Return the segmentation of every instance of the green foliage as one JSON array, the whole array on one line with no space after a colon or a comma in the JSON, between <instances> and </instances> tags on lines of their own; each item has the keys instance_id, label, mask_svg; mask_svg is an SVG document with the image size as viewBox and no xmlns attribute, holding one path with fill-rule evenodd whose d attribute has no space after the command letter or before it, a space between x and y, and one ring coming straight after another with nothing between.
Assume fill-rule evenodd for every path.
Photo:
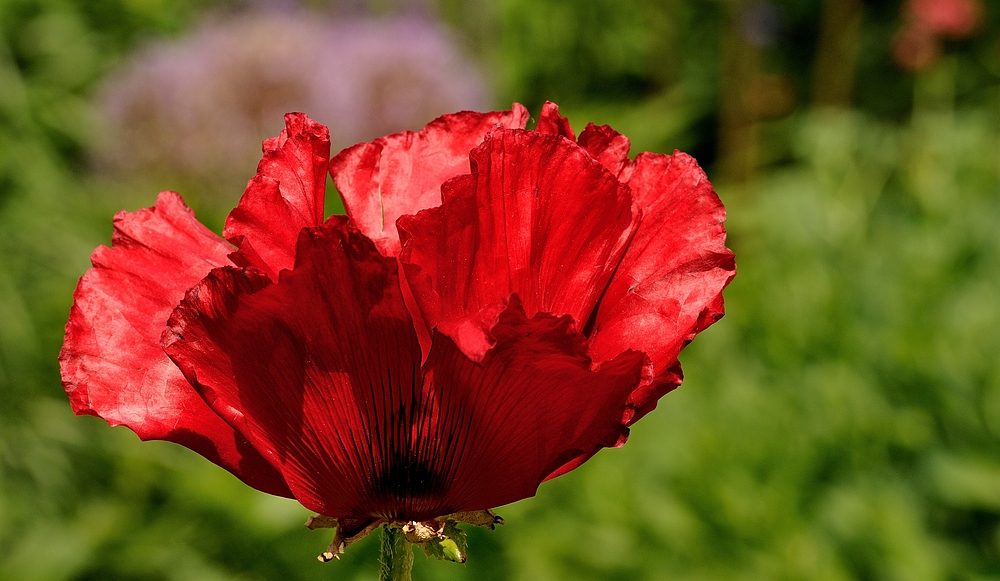
<instances>
[{"instance_id":1,"label":"green foliage","mask_svg":"<svg viewBox=\"0 0 1000 581\"><path fill-rule=\"evenodd\" d=\"M416 558L414 579L645 579L1000 580L1000 256L1000 118L1000 61L994 22L987 22L978 39L945 46L949 56L916 77L892 68L886 47L897 23L897 3L867 3L853 109L817 110L806 106L820 3L786 1L784 36L761 56L763 69L788 76L799 92L798 105L778 120L754 120L762 152L752 181L738 182L713 165L707 168L730 212L727 224L740 273L726 293L728 315L683 352L686 383L636 426L625 448L605 451L576 471L541 486L537 497L498 510L508 523L492 531L469 527L469 562L459 567ZM113 211L153 203L154 193L122 200L98 189L86 166L87 139L99 121L89 100L97 82L146 38L183 31L210 3L200 0L0 0L0 580L126 580L375 579L377 540L352 546L340 562L317 563L330 533L303 528L308 513L296 503L256 493L193 453L164 442L141 443L124 428L109 429L100 419L73 417L60 387L56 359L75 281L86 270L89 251L109 238ZM642 149L694 148L713 160L719 136L723 41L736 3L685 0L614 2L500 0L459 3L441 0L441 12L468 33L500 31L474 41L482 57L495 65L499 96L536 106L544 99L558 100L578 128L586 121L611 122Z\"/></svg>"}]
</instances>

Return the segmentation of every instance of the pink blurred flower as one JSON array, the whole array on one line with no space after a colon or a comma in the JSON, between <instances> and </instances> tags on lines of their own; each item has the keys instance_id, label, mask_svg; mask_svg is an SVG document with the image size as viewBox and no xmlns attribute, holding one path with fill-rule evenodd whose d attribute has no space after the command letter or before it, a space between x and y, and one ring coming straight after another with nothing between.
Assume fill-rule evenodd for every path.
<instances>
[{"instance_id":1,"label":"pink blurred flower","mask_svg":"<svg viewBox=\"0 0 1000 581\"><path fill-rule=\"evenodd\" d=\"M893 59L901 68L913 72L922 70L933 64L942 53L941 38L959 39L971 36L979 27L983 19L984 13L983 7L979 0L909 0L903 7L905 23L892 39L891 52Z\"/></svg>"},{"instance_id":2,"label":"pink blurred flower","mask_svg":"<svg viewBox=\"0 0 1000 581\"><path fill-rule=\"evenodd\" d=\"M910 0L907 7L908 15L914 20L926 26L931 32L956 39L968 37L977 29L983 18L983 8L979 0Z\"/></svg>"}]
</instances>

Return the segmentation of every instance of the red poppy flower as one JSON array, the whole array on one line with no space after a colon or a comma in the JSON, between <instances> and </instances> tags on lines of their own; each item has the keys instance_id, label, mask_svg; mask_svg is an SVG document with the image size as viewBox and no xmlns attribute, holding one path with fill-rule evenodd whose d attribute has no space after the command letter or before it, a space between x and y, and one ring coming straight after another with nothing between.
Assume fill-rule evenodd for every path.
<instances>
[{"instance_id":1,"label":"red poppy flower","mask_svg":"<svg viewBox=\"0 0 1000 581\"><path fill-rule=\"evenodd\" d=\"M328 131L302 114L288 114L282 135L264 143L264 157L220 238L198 223L176 193L162 192L154 208L116 215L112 246L98 248L76 291L60 359L64 386L76 411L132 428L141 438L170 440L193 449L259 490L293 498L320 514L369 525L375 519L419 521L457 512L487 509L531 496L542 481L572 470L603 447L623 444L629 427L682 381L677 355L687 341L723 315L722 290L736 272L732 253L725 247L724 208L695 160L685 154L628 156L629 140L607 126L588 125L578 140L554 104L546 103L535 130L523 130L528 114L520 104L505 112L446 114L417 133L401 133L354 146L329 159ZM324 186L328 169L343 198L348 214L323 220Z\"/></svg>"}]
</instances>

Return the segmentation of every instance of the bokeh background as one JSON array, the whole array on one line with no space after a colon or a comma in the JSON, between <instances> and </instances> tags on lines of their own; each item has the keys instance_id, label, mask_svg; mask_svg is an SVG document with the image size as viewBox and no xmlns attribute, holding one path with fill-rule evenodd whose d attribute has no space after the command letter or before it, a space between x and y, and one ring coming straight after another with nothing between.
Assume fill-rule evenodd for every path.
<instances>
[{"instance_id":1,"label":"bokeh background","mask_svg":"<svg viewBox=\"0 0 1000 581\"><path fill-rule=\"evenodd\" d=\"M503 108L518 100L537 113L544 99L557 101L578 131L587 122L609 123L632 138L633 152L687 150L704 165L729 210L728 229L740 272L726 293L727 315L681 354L687 381L636 426L625 448L604 451L579 470L542 486L537 496L500 509L508 523L494 532L472 530L467 566L416 559L415 579L524 579L1000 581L1000 4L981 0L346 0L341 1L125 0L0 0L0 579L22 581L354 580L376 578L376 538L351 547L342 562L317 563L330 533L303 528L308 513L294 502L255 492L193 453L165 442L141 443L129 430L73 416L61 388L56 360L72 292L94 246L109 242L114 211L150 206L159 189L177 189L216 232L255 168L260 141L279 132L285 110L302 109L331 128L336 148L392 131L417 128L441 113L466 108Z\"/></svg>"}]
</instances>

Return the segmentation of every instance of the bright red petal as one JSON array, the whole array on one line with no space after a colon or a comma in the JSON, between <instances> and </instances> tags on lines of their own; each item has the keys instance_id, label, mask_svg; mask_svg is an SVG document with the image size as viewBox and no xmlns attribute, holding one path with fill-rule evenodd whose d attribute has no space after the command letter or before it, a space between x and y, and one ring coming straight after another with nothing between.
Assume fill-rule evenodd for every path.
<instances>
[{"instance_id":1,"label":"bright red petal","mask_svg":"<svg viewBox=\"0 0 1000 581\"><path fill-rule=\"evenodd\" d=\"M229 244L201 225L175 192L163 192L154 207L129 214L121 211L116 217L112 248L100 247L92 254L93 267L83 276L77 288L60 357L62 379L75 413L99 416L112 425L126 425L144 439L161 439L184 445L235 474L252 487L278 495L291 495L280 476L258 453L206 405L160 348L160 339L168 317L186 291L213 268L228 263Z\"/></svg>"},{"instance_id":2,"label":"bright red petal","mask_svg":"<svg viewBox=\"0 0 1000 581\"><path fill-rule=\"evenodd\" d=\"M516 102L510 111L479 113L467 111L443 116L433 121L418 133L404 132L377 139L370 143L360 143L337 154L330 162L330 172L343 200L348 215L359 230L375 242L380 251L388 257L398 254L400 246L395 224L397 217L440 205L440 187L447 179L469 172L468 153L483 141L485 135L497 125L508 128L523 128L528 118L527 110Z\"/></svg>"},{"instance_id":3,"label":"bright red petal","mask_svg":"<svg viewBox=\"0 0 1000 581\"><path fill-rule=\"evenodd\" d=\"M681 381L677 358L681 350L696 334L723 316L722 291L736 273L733 253L725 247L725 209L697 162L688 155L678 152L673 155L642 154L637 158L629 185L643 212L642 222L601 302L591 340L591 354L596 361L604 361L628 349L642 350L652 359L655 379L652 384L634 393L631 403L637 412L627 420L631 423L655 407L656 399Z\"/></svg>"},{"instance_id":4,"label":"bright red petal","mask_svg":"<svg viewBox=\"0 0 1000 581\"><path fill-rule=\"evenodd\" d=\"M597 126L591 123L581 133L578 144L621 180L627 182L630 175L623 175L624 170L631 166L628 156L630 145L628 138L624 135L619 133L607 125Z\"/></svg>"},{"instance_id":5,"label":"bright red petal","mask_svg":"<svg viewBox=\"0 0 1000 581\"><path fill-rule=\"evenodd\" d=\"M330 136L326 127L311 120L304 113L290 113L285 116L286 127L278 137L266 140L263 144L263 155L255 177L251 179L239 203L226 220L224 237L238 247L238 252L232 256L233 262L242 265L251 265L262 270L276 281L279 270L291 268L294 262L296 239L301 228L322 224L327 169L330 153Z\"/></svg>"},{"instance_id":6,"label":"bright red petal","mask_svg":"<svg viewBox=\"0 0 1000 581\"><path fill-rule=\"evenodd\" d=\"M517 292L529 317L539 312L571 315L580 329L588 319L621 256L639 218L627 188L575 144L558 136L519 130L496 130L471 155L473 174L452 179L442 187L444 203L439 207L401 218L398 223L404 243L400 259L420 315L428 326L449 335L467 355L478 361L494 342L488 332L501 308L496 302Z\"/></svg>"},{"instance_id":7,"label":"bright red petal","mask_svg":"<svg viewBox=\"0 0 1000 581\"><path fill-rule=\"evenodd\" d=\"M558 105L547 100L543 105L535 130L542 133L558 135L565 137L571 141L576 141L575 134L567 118L562 116L559 112Z\"/></svg>"},{"instance_id":8,"label":"bright red petal","mask_svg":"<svg viewBox=\"0 0 1000 581\"><path fill-rule=\"evenodd\" d=\"M413 327L400 295L395 259L381 256L370 240L346 227L346 217L302 232L295 269L283 272L277 285L255 270L218 269L190 292L170 320L168 334L164 338L166 351L219 415L241 432L283 474L296 498L308 508L333 517L364 517L382 514L397 482L400 452L389 445L406 420L414 390L419 391L419 351ZM388 507L396 512L407 507Z\"/></svg>"},{"instance_id":9,"label":"bright red petal","mask_svg":"<svg viewBox=\"0 0 1000 581\"><path fill-rule=\"evenodd\" d=\"M544 133L560 135L570 140L575 141L613 174L619 177L623 181L627 181L628 177L620 175L624 169L630 166L628 155L630 147L630 143L627 137L619 133L607 125L597 126L592 123L588 124L577 140L568 120L559 113L558 105L547 101L542 108L535 130Z\"/></svg>"}]
</instances>

